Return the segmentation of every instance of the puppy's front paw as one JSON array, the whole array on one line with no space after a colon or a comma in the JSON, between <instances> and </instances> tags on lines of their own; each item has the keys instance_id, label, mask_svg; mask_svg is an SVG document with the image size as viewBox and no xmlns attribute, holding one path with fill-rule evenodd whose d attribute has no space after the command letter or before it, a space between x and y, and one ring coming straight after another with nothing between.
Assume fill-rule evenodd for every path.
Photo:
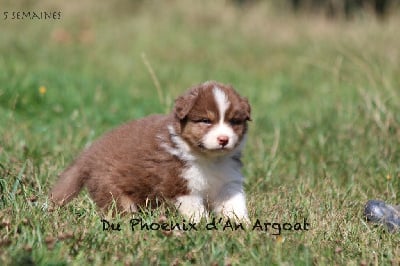
<instances>
[{"instance_id":1,"label":"puppy's front paw","mask_svg":"<svg viewBox=\"0 0 400 266\"><path fill-rule=\"evenodd\" d=\"M215 205L213 210L217 215L221 215L227 217L236 221L243 222L250 225L250 219L248 218L248 214L246 206L245 196L243 192L236 192L241 189L232 190L232 191L228 190L221 194L221 199L217 200L217 204Z\"/></svg>"},{"instance_id":2,"label":"puppy's front paw","mask_svg":"<svg viewBox=\"0 0 400 266\"><path fill-rule=\"evenodd\" d=\"M205 217L207 212L205 207L203 203L203 199L201 197L193 195L185 195L187 196L182 196L178 198L175 204L180 213L190 221L197 223L200 222L203 217Z\"/></svg>"}]
</instances>

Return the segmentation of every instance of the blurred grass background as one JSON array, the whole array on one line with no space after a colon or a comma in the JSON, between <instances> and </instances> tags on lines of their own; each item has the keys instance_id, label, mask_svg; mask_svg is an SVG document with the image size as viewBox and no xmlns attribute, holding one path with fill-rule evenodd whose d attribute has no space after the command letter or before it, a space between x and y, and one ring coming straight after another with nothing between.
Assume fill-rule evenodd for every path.
<instances>
[{"instance_id":1,"label":"blurred grass background","mask_svg":"<svg viewBox=\"0 0 400 266\"><path fill-rule=\"evenodd\" d=\"M399 264L399 234L388 235L383 228L370 226L362 218L363 205L368 199L377 198L399 204L400 171L399 167L400 113L400 48L398 1L386 1L384 12L375 11L376 1L110 1L101 4L94 1L69 1L64 3L44 0L39 3L31 1L5 1L1 4L0 47L0 262L7 264L142 264L298 264L346 264L350 265ZM42 210L47 201L47 193L57 176L82 148L104 132L126 121L155 113L170 112L174 99L190 86L211 79L230 84L251 101L253 114L248 143L244 156L246 184L251 218L279 222L301 221L305 217L311 224L311 230L306 232L284 232L280 238L261 232L201 232L167 235L156 232L130 232L124 229L124 234L102 232L99 214L85 193L64 209ZM4 11L62 11L60 20L18 20L4 19ZM162 98L158 98L157 85L149 70L149 64L161 88ZM157 220L159 213L143 215L147 220ZM347 11L346 3L353 3ZM126 223L128 218L118 218Z\"/></svg>"}]
</instances>

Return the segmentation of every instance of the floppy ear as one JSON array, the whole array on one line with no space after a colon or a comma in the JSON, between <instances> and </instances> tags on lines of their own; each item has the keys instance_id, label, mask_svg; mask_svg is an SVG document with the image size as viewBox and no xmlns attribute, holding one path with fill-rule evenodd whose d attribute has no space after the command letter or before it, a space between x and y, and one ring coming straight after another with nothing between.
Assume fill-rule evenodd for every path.
<instances>
[{"instance_id":1,"label":"floppy ear","mask_svg":"<svg viewBox=\"0 0 400 266\"><path fill-rule=\"evenodd\" d=\"M198 96L198 88L194 88L184 95L179 97L175 100L174 113L176 117L180 120L183 120L187 115L193 107L195 103Z\"/></svg>"},{"instance_id":2,"label":"floppy ear","mask_svg":"<svg viewBox=\"0 0 400 266\"><path fill-rule=\"evenodd\" d=\"M242 100L241 104L242 108L246 113L246 120L248 121L252 121L251 116L251 108L247 98L242 98Z\"/></svg>"}]
</instances>

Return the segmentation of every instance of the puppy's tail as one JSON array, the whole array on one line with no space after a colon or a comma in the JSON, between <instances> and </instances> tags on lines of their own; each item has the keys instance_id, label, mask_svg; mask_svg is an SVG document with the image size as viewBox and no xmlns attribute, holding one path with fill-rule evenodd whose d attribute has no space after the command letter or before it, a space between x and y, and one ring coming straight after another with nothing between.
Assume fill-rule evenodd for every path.
<instances>
[{"instance_id":1,"label":"puppy's tail","mask_svg":"<svg viewBox=\"0 0 400 266\"><path fill-rule=\"evenodd\" d=\"M55 203L59 205L64 205L70 201L79 193L81 189L84 184L84 182L88 175L88 173L77 164L73 164L62 173L61 174L57 182L53 187L50 193L50 199Z\"/></svg>"}]
</instances>

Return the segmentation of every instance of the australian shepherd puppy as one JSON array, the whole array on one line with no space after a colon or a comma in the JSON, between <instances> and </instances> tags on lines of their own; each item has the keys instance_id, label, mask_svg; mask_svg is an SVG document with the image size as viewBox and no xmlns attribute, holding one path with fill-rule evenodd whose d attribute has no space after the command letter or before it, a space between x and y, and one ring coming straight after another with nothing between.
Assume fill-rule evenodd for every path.
<instances>
[{"instance_id":1,"label":"australian shepherd puppy","mask_svg":"<svg viewBox=\"0 0 400 266\"><path fill-rule=\"evenodd\" d=\"M119 211L135 212L142 206L155 206L161 201L172 202L182 215L197 222L210 211L220 215L238 220L248 221L248 216L243 185L243 177L241 173L241 153L246 139L247 123L250 119L250 106L247 100L239 95L231 86L209 81L191 88L183 95L176 99L173 111L170 115L152 115L123 125L102 136L88 148L61 174L50 194L51 200L60 205L65 204L78 194L82 187L86 186L90 195L100 208L106 209L114 200Z\"/></svg>"}]
</instances>

